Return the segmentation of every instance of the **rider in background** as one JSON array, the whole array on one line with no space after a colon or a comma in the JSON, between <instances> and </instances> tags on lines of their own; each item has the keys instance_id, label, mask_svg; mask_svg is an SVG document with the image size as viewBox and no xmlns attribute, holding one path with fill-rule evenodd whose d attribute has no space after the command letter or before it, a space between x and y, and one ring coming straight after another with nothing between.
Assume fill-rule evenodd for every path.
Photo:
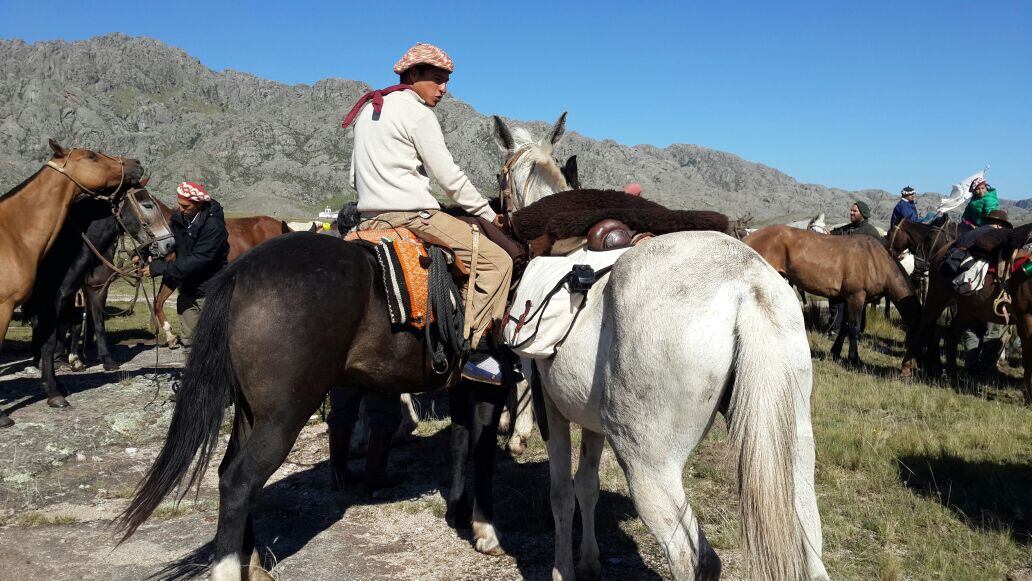
<instances>
[{"instance_id":1,"label":"rider in background","mask_svg":"<svg viewBox=\"0 0 1032 581\"><path fill-rule=\"evenodd\" d=\"M996 189L989 186L983 177L976 177L971 183L969 190L972 194L972 198L965 209L958 230L960 232L968 231L983 225L990 212L999 208L999 203Z\"/></svg>"},{"instance_id":2,"label":"rider in background","mask_svg":"<svg viewBox=\"0 0 1032 581\"><path fill-rule=\"evenodd\" d=\"M901 199L894 208L890 218L889 231L898 223L905 219L914 222L919 221L917 208L915 200L916 192L914 188L907 186L901 190Z\"/></svg>"}]
</instances>

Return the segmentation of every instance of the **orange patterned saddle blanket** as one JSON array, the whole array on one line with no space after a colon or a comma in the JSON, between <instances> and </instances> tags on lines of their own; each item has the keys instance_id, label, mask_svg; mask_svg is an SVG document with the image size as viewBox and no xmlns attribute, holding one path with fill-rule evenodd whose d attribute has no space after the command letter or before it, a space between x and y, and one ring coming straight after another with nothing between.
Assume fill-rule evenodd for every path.
<instances>
[{"instance_id":1,"label":"orange patterned saddle blanket","mask_svg":"<svg viewBox=\"0 0 1032 581\"><path fill-rule=\"evenodd\" d=\"M390 229L355 231L346 234L345 240L352 241L361 240L372 244L378 261L387 298L389 312L392 324L409 326L423 330L428 320L433 320L428 303L428 287L430 258L427 245L407 228L392 228Z\"/></svg>"}]
</instances>

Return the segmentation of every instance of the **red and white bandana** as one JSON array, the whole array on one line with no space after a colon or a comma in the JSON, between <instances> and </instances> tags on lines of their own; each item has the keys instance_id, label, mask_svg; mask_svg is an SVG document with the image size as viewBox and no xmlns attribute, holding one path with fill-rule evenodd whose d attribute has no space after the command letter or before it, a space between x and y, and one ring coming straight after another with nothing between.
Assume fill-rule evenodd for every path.
<instances>
[{"instance_id":1,"label":"red and white bandana","mask_svg":"<svg viewBox=\"0 0 1032 581\"><path fill-rule=\"evenodd\" d=\"M183 199L198 202L207 202L211 201L211 197L207 193L201 185L193 182L186 181L179 184L177 188L177 196Z\"/></svg>"},{"instance_id":2,"label":"red and white bandana","mask_svg":"<svg viewBox=\"0 0 1032 581\"><path fill-rule=\"evenodd\" d=\"M976 177L971 183L968 191L973 193L978 186L987 183L983 177Z\"/></svg>"},{"instance_id":3,"label":"red and white bandana","mask_svg":"<svg viewBox=\"0 0 1032 581\"><path fill-rule=\"evenodd\" d=\"M395 65L393 69L396 74L400 74L412 67L418 64L428 64L445 70L449 72L454 72L454 64L451 58L441 49L431 44L418 43L407 51Z\"/></svg>"}]
</instances>

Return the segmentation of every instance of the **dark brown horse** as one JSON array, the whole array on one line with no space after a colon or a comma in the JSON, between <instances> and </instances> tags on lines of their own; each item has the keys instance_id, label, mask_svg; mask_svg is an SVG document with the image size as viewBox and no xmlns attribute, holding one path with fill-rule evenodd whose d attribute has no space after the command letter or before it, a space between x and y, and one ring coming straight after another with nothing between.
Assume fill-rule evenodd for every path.
<instances>
[{"instance_id":1,"label":"dark brown horse","mask_svg":"<svg viewBox=\"0 0 1032 581\"><path fill-rule=\"evenodd\" d=\"M893 226L886 235L890 251L898 260L908 250L914 255L915 265L912 277L920 299L924 303L927 292L928 280L927 276L930 258L945 246L952 243L957 238L957 226L955 222L948 221L940 225L932 225L904 219Z\"/></svg>"},{"instance_id":2,"label":"dark brown horse","mask_svg":"<svg viewBox=\"0 0 1032 581\"><path fill-rule=\"evenodd\" d=\"M269 216L261 215L260 216L226 219L226 226L230 251L227 259L231 262L245 252L267 240L291 232L286 222ZM157 328L164 331L166 335L167 344L171 347L177 346L179 342L164 314L164 305L175 289L163 281L155 300L153 315ZM156 199L166 219L171 217L173 209Z\"/></svg>"},{"instance_id":3,"label":"dark brown horse","mask_svg":"<svg viewBox=\"0 0 1032 581\"><path fill-rule=\"evenodd\" d=\"M79 196L108 197L121 192L125 188L138 184L143 174L143 168L137 160L110 156L84 149L66 149L51 139L49 144L54 153L52 159L31 177L0 197L0 278L0 347L16 307L26 302L31 295L40 261L55 240L67 214L70 203ZM0 427L6 427L14 423L0 410Z\"/></svg>"},{"instance_id":4,"label":"dark brown horse","mask_svg":"<svg viewBox=\"0 0 1032 581\"><path fill-rule=\"evenodd\" d=\"M121 519L121 526L131 535L198 461L188 482L194 484L213 454L225 408L235 402L234 425L227 451L220 466L220 506L212 578L239 579L242 572L262 575L255 562L251 506L268 478L285 458L303 427L334 385L385 393L418 393L455 385L462 360L453 354L443 375L434 371L422 333L392 329L380 269L373 253L359 244L328 236L297 232L266 241L231 263L217 279L201 314L195 345L185 371L165 445ZM497 420L502 406L486 402L472 416L473 428L467 441L453 433L453 470L462 470L469 450L473 450L477 484L471 520L478 551L495 552L498 548L490 503ZM449 514L469 516L459 504L469 502L462 486L455 486L449 495ZM503 396L507 391L480 384L476 393L498 392ZM464 476L453 481L465 484Z\"/></svg>"},{"instance_id":5,"label":"dark brown horse","mask_svg":"<svg viewBox=\"0 0 1032 581\"><path fill-rule=\"evenodd\" d=\"M875 302L883 296L888 297L900 312L907 329L907 342L913 341L913 332L920 316L921 309L911 281L897 261L891 256L880 239L865 235L845 236L830 236L782 225L776 225L760 229L745 238L744 242L756 251L793 285L806 292L846 303L847 316L831 349L832 357L839 358L846 334L850 339L848 361L854 365L860 363L857 347L861 313L867 303Z\"/></svg>"},{"instance_id":6,"label":"dark brown horse","mask_svg":"<svg viewBox=\"0 0 1032 581\"><path fill-rule=\"evenodd\" d=\"M1032 283L1032 279L1020 272L1012 273L1004 285L1011 298L1011 305L1001 305L996 301L999 288L998 273L992 271L987 275L982 289L970 295L959 295L954 289L951 275L943 273L941 269L948 246L944 246L929 259L929 289L924 309L918 325L919 335L924 336L930 331L944 310L953 304L957 307L947 335L946 352L947 368L952 386L956 391L960 388L955 358L957 339L960 330L973 323L980 321L1001 324L1015 323L1022 343L1025 386L1024 397L1026 405L1032 405ZM1032 223L1010 230L996 231L981 237L976 244L985 254L989 246L988 257L994 259L998 256L1008 258L1014 250L1024 245L1032 234ZM919 352L918 343L908 349L903 366L904 376L909 376Z\"/></svg>"},{"instance_id":7,"label":"dark brown horse","mask_svg":"<svg viewBox=\"0 0 1032 581\"><path fill-rule=\"evenodd\" d=\"M33 344L39 346L41 379L50 407L67 407L66 393L58 381L54 370L54 356L59 337L63 340L74 297L91 271L101 266L108 272L113 272L105 263L111 264L114 248L122 235L129 235L143 258L162 256L170 251L173 242L171 232L155 201L145 188L134 188L110 201L86 199L73 203L56 241L41 263L31 303L34 317ZM97 338L98 354L107 370L117 369L118 365L111 356L105 335L102 298L106 296L106 288L100 290L88 288L86 294Z\"/></svg>"}]
</instances>

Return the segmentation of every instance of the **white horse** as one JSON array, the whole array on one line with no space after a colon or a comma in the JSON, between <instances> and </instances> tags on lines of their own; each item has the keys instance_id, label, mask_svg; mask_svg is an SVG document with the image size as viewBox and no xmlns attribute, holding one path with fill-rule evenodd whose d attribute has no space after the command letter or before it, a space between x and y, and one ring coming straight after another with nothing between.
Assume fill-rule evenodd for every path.
<instances>
[{"instance_id":1,"label":"white horse","mask_svg":"<svg viewBox=\"0 0 1032 581\"><path fill-rule=\"evenodd\" d=\"M822 559L822 535L814 488L814 450L810 414L812 369L801 309L790 288L758 254L736 239L714 231L662 235L623 254L607 277L590 289L585 306L565 342L552 359L538 363L546 403L552 508L556 529L553 579L598 578L601 569L593 518L599 493L598 473L604 438L608 438L625 473L637 512L662 547L675 579L716 578L721 565L686 499L681 475L688 456L706 434L719 410L728 418L730 446L739 476L743 551L749 576L767 579L827 578ZM495 116L495 137L506 154L517 209L568 187L551 152L564 133L565 113L544 140L534 141L525 130L511 131ZM579 562L575 569L572 552L572 524L575 494L581 508L583 530ZM571 422L582 426L580 461L575 479L571 481Z\"/></svg>"}]
</instances>

